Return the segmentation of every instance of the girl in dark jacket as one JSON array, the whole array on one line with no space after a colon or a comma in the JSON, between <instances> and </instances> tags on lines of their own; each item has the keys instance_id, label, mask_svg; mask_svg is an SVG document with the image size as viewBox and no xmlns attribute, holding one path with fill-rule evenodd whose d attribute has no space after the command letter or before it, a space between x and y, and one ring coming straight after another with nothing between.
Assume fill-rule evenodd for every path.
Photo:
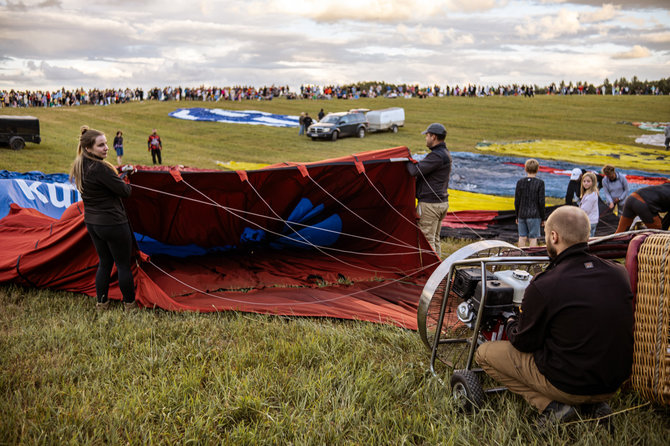
<instances>
[{"instance_id":1,"label":"girl in dark jacket","mask_svg":"<svg viewBox=\"0 0 670 446\"><path fill-rule=\"evenodd\" d=\"M76 157L72 166L70 175L81 195L84 205L84 221L93 242L99 258L99 266L96 274L97 310L104 310L109 308L108 292L111 273L113 265L117 265L119 287L123 296L124 310L137 310L131 265L133 238L128 220L121 199L130 195L132 187L123 181L114 167L106 160L108 149L106 137L102 132L82 126Z\"/></svg>"}]
</instances>

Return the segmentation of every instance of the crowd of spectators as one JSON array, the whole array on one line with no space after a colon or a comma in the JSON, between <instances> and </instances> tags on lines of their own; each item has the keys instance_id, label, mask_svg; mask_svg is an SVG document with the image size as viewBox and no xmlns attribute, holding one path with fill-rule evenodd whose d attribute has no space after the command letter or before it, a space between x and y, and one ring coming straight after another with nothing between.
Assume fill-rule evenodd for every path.
<instances>
[{"instance_id":1,"label":"crowd of spectators","mask_svg":"<svg viewBox=\"0 0 670 446\"><path fill-rule=\"evenodd\" d=\"M175 87L153 88L146 92L141 88L110 89L102 90L96 89L86 90L82 88L73 90L67 90L63 88L54 91L44 90L26 91L14 90L0 90L0 107L52 107L86 105L106 105L123 103L134 101L154 100L163 101L171 100L202 101L241 100L270 100L274 97L289 95L289 86L266 86L259 88L245 86L227 87L201 87L192 88Z\"/></svg>"},{"instance_id":2,"label":"crowd of spectators","mask_svg":"<svg viewBox=\"0 0 670 446\"><path fill-rule=\"evenodd\" d=\"M149 94L148 99L153 100L219 101L224 100L238 101L243 100L271 100L275 97L286 96L289 92L289 86L277 86L273 85L258 88L250 86L220 87L207 87L203 86L192 88L188 87L184 88L180 87L166 87L162 89L156 88L152 89Z\"/></svg>"},{"instance_id":3,"label":"crowd of spectators","mask_svg":"<svg viewBox=\"0 0 670 446\"><path fill-rule=\"evenodd\" d=\"M381 97L400 97L409 98L413 97L424 98L429 97L462 96L470 97L500 95L509 96L534 96L536 87L527 85L512 85L495 87L472 85L473 84L441 87L438 85L423 87L416 85L401 85L371 84L365 85L330 86L323 87L308 85L301 86L299 97L307 99L329 99L333 98L344 99L372 98Z\"/></svg>"},{"instance_id":4,"label":"crowd of spectators","mask_svg":"<svg viewBox=\"0 0 670 446\"><path fill-rule=\"evenodd\" d=\"M353 99L363 97L371 98L380 97L417 97L422 98L440 96L465 96L470 97L481 96L502 95L506 96L517 95L534 96L534 87L525 85L520 86L516 85L494 87L476 86L478 85L448 86L442 87L438 85L423 87L416 85L385 85L377 84L362 87L357 85L343 86L329 86L322 88L315 86L301 86L301 97L306 98L324 98Z\"/></svg>"},{"instance_id":5,"label":"crowd of spectators","mask_svg":"<svg viewBox=\"0 0 670 446\"><path fill-rule=\"evenodd\" d=\"M589 94L604 95L649 95L670 94L670 79L664 79L660 81L643 83L636 80L629 82L623 79L612 84L607 80L599 86L580 82L575 84L562 82L558 85L554 83L544 87L528 84L518 84L489 86L469 84L442 87L438 85L422 87L415 85L395 85L380 83L363 83L341 86L328 86L324 87L309 85L301 86L299 97L315 99L331 98L346 99L385 97L417 97L421 98L430 97L458 96L466 97L501 96L516 96L533 97L537 94L558 95L585 95Z\"/></svg>"},{"instance_id":6,"label":"crowd of spectators","mask_svg":"<svg viewBox=\"0 0 670 446\"><path fill-rule=\"evenodd\" d=\"M607 80L599 86L581 82L565 84L564 82L543 87L525 84L489 86L469 84L442 87L438 85L421 87L417 85L377 83L371 82L346 85L330 85L326 86L302 85L298 91L291 91L288 86L266 86L260 87L246 86L220 87L214 86L153 88L145 92L142 88L108 89L83 89L67 90L63 88L54 91L42 90L31 91L9 90L0 90L0 107L51 107L85 105L106 105L137 101L151 100L166 101L212 101L271 100L277 97L292 99L349 99L387 97L419 98L452 96L471 97L496 96L519 96L532 97L537 94L560 95L584 95L588 94L607 95L649 95L670 94L670 78L652 82L640 82L635 78L630 83L624 79L611 83Z\"/></svg>"},{"instance_id":7,"label":"crowd of spectators","mask_svg":"<svg viewBox=\"0 0 670 446\"><path fill-rule=\"evenodd\" d=\"M99 105L104 105L127 102L131 100L143 100L143 93L141 89L137 89L133 90L128 88L116 90L112 89L102 90L96 89L86 90L82 88L73 90L63 89L53 91L45 90L30 91L30 90L23 91L15 90L0 90L0 102L3 107L45 107L70 106L86 104Z\"/></svg>"}]
</instances>

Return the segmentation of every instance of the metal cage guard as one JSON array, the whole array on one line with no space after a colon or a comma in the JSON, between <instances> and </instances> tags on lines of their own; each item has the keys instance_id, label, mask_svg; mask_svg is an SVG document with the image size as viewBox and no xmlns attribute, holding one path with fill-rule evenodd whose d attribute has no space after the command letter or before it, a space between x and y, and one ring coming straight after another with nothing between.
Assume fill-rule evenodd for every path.
<instances>
[{"instance_id":1,"label":"metal cage guard","mask_svg":"<svg viewBox=\"0 0 670 446\"><path fill-rule=\"evenodd\" d=\"M448 343L467 342L470 346L465 366L465 370L471 370L474 354L477 347L477 339L481 326L486 300L487 291L486 286L486 267L490 265L533 265L547 263L551 260L545 255L541 257L496 257L476 258L460 260L453 262L448 271L445 292L445 296L442 300L436 328L436 338L433 343L431 352L430 369L432 375L440 379L435 369L435 363L437 356L437 352L439 345ZM475 266L480 264L482 281L481 292L482 294L471 339L441 339L441 335L447 303L447 297L451 291L453 274L456 267L463 266Z\"/></svg>"}]
</instances>

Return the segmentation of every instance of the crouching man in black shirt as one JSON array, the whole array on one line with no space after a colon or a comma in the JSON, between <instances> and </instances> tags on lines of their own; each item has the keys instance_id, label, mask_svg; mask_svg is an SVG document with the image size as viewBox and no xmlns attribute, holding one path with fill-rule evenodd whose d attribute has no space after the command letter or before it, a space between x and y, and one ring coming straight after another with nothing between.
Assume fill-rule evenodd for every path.
<instances>
[{"instance_id":1,"label":"crouching man in black shirt","mask_svg":"<svg viewBox=\"0 0 670 446\"><path fill-rule=\"evenodd\" d=\"M545 225L547 250L552 260L546 271L537 275L526 289L519 316L510 316L506 328L508 341L485 342L476 351L476 361L493 378L524 398L541 413L539 424L570 421L578 416L574 406L579 406L586 416L601 416L612 413L607 401L630 375L633 357L633 321L632 292L626 270L621 266L588 254L586 242L589 237L589 221L585 212L575 206L563 206L552 213Z\"/></svg>"}]
</instances>

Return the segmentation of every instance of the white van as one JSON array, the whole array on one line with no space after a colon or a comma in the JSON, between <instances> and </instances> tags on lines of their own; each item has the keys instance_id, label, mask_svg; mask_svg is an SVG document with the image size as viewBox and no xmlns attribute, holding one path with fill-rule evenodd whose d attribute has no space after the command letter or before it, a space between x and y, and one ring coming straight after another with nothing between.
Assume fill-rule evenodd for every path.
<instances>
[{"instance_id":1,"label":"white van","mask_svg":"<svg viewBox=\"0 0 670 446\"><path fill-rule=\"evenodd\" d=\"M384 109L367 111L366 116L369 125L368 127L370 131L377 131L388 130L394 133L398 133L398 128L404 126L405 116L404 108L398 107L393 107Z\"/></svg>"}]
</instances>

